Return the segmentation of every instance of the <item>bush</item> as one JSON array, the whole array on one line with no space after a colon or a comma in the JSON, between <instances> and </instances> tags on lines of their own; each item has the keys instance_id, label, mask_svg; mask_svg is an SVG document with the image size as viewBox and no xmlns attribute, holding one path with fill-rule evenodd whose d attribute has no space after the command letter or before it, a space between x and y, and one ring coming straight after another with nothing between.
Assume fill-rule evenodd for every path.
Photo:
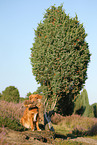
<instances>
[{"instance_id":1,"label":"bush","mask_svg":"<svg viewBox=\"0 0 97 145\"><path fill-rule=\"evenodd\" d=\"M97 123L95 124L91 127L87 133L87 134L91 136L96 135L97 135Z\"/></svg>"},{"instance_id":2,"label":"bush","mask_svg":"<svg viewBox=\"0 0 97 145\"><path fill-rule=\"evenodd\" d=\"M74 113L82 116L89 117L94 117L93 107L89 105L88 95L86 89L85 89L80 93L82 94L78 95L77 99L75 101Z\"/></svg>"},{"instance_id":3,"label":"bush","mask_svg":"<svg viewBox=\"0 0 97 145\"><path fill-rule=\"evenodd\" d=\"M2 96L2 95L0 92L0 100Z\"/></svg>"},{"instance_id":4,"label":"bush","mask_svg":"<svg viewBox=\"0 0 97 145\"><path fill-rule=\"evenodd\" d=\"M36 78L36 80L42 87L42 91L44 95L47 99L46 103L48 103L47 109L49 110L49 111L54 109L53 107L56 102L58 104L56 110L61 112L60 113L64 115L67 102L70 109L68 110L71 110L73 105L72 102L79 92L83 87L87 78L87 72L88 64L90 60L90 53L88 48L88 44L85 39L87 35L83 26L84 25L79 22L77 15L73 18L66 14L62 7L64 6L62 6L54 7L56 6L51 6L51 7L47 9L45 15L44 13L43 21L39 23L37 28L35 31L35 43L34 41L33 46L31 49L31 63L33 70L33 74ZM71 114L71 111L66 110L68 114ZM65 102L64 99L68 99ZM59 109L62 108L61 110Z\"/></svg>"},{"instance_id":5,"label":"bush","mask_svg":"<svg viewBox=\"0 0 97 145\"><path fill-rule=\"evenodd\" d=\"M55 114L51 116L51 120L53 124L58 124L64 117L59 114L55 113L53 113Z\"/></svg>"},{"instance_id":6,"label":"bush","mask_svg":"<svg viewBox=\"0 0 97 145\"><path fill-rule=\"evenodd\" d=\"M94 113L94 117L96 117L97 119L97 103L92 104L91 106L93 109Z\"/></svg>"},{"instance_id":7,"label":"bush","mask_svg":"<svg viewBox=\"0 0 97 145\"><path fill-rule=\"evenodd\" d=\"M19 131L25 130L25 129L20 123L20 119L22 116L25 108L24 107L20 107L24 105L21 103L15 104L11 102L10 103L5 101L0 101L0 127L4 126L5 127L9 127L11 129Z\"/></svg>"},{"instance_id":8,"label":"bush","mask_svg":"<svg viewBox=\"0 0 97 145\"><path fill-rule=\"evenodd\" d=\"M7 127L14 130L18 131L22 131L25 130L23 126L16 120L14 119L13 121L11 118L5 117L6 118L0 117L0 126L3 127L1 126Z\"/></svg>"},{"instance_id":9,"label":"bush","mask_svg":"<svg viewBox=\"0 0 97 145\"><path fill-rule=\"evenodd\" d=\"M2 93L2 99L9 102L14 102L19 103L19 99L20 97L18 89L13 86L10 86L6 88Z\"/></svg>"}]
</instances>

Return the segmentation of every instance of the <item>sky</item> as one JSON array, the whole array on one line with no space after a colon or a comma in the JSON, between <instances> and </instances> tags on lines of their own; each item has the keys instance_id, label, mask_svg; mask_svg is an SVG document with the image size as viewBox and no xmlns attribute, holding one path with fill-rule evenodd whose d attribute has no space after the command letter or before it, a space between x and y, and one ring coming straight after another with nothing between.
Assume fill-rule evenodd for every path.
<instances>
[{"instance_id":1,"label":"sky","mask_svg":"<svg viewBox=\"0 0 97 145\"><path fill-rule=\"evenodd\" d=\"M19 91L21 97L26 97L27 93L36 91L39 86L36 81L35 78L32 73L32 68L30 60L31 50L29 49L33 46L32 44L34 41L35 34L33 29L37 29L38 24L42 20L43 20L44 13L46 12L46 9L55 4L57 6L63 4L63 8L65 9L66 14L70 14L70 17L75 17L76 13L77 14L79 21L84 24L85 31L88 35L86 39L86 40L89 45L89 49L91 54L92 54L91 58L91 62L89 64L87 72L88 78L86 81L85 85L85 89L87 90L88 95L90 104L97 103L97 83L96 85L97 79L97 0L0 0L0 93L5 90L6 87L11 86L15 86Z\"/></svg>"}]
</instances>

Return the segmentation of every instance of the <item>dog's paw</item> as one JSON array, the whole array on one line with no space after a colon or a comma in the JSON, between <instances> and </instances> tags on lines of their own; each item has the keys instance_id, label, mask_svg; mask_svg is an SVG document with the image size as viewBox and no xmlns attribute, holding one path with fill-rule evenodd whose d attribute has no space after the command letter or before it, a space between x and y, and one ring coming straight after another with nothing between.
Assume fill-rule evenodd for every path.
<instances>
[{"instance_id":1,"label":"dog's paw","mask_svg":"<svg viewBox=\"0 0 97 145\"><path fill-rule=\"evenodd\" d=\"M41 129L40 129L36 131L41 131Z\"/></svg>"}]
</instances>

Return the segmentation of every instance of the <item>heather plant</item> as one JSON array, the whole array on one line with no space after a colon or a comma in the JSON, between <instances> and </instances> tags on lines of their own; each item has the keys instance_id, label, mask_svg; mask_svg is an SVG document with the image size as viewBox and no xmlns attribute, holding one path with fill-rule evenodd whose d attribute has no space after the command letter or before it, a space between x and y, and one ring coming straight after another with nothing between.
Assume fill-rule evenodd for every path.
<instances>
[{"instance_id":1,"label":"heather plant","mask_svg":"<svg viewBox=\"0 0 97 145\"><path fill-rule=\"evenodd\" d=\"M23 106L23 104L21 103L15 104L12 102L0 101L0 126L8 127L14 130L19 130L20 131L24 130L24 128L20 123L20 119L22 116L25 108L21 106Z\"/></svg>"},{"instance_id":2,"label":"heather plant","mask_svg":"<svg viewBox=\"0 0 97 145\"><path fill-rule=\"evenodd\" d=\"M83 117L79 115L70 115L72 116L67 116L63 118L65 119L62 119L62 121L58 123L60 126L64 126L64 125L68 128L74 129L75 128L79 129L77 130L83 129L84 130L88 130L89 129L97 123L97 119L95 118Z\"/></svg>"},{"instance_id":3,"label":"heather plant","mask_svg":"<svg viewBox=\"0 0 97 145\"><path fill-rule=\"evenodd\" d=\"M87 134L91 136L96 135L97 135L97 123L95 124L88 130Z\"/></svg>"},{"instance_id":4,"label":"heather plant","mask_svg":"<svg viewBox=\"0 0 97 145\"><path fill-rule=\"evenodd\" d=\"M5 140L4 142L6 133L4 130L4 126L2 131L1 129L0 132L0 144L3 145L4 145L4 144Z\"/></svg>"},{"instance_id":5,"label":"heather plant","mask_svg":"<svg viewBox=\"0 0 97 145\"><path fill-rule=\"evenodd\" d=\"M97 135L97 119L95 118L84 117L77 115L72 115L70 116L62 117L58 123L56 122L55 123L53 126L54 126L55 130L57 133L61 133L65 135L67 134L71 134L73 137L73 135L76 136L82 136L93 135ZM55 118L56 120L56 115ZM54 120L54 118L52 119ZM52 122L54 123L54 121ZM57 123L57 125L55 124Z\"/></svg>"},{"instance_id":6,"label":"heather plant","mask_svg":"<svg viewBox=\"0 0 97 145\"><path fill-rule=\"evenodd\" d=\"M83 128L77 127L78 128L73 128L75 129L71 132L74 134L78 136L92 136L97 135L97 122L89 128L88 129L88 130Z\"/></svg>"},{"instance_id":7,"label":"heather plant","mask_svg":"<svg viewBox=\"0 0 97 145\"><path fill-rule=\"evenodd\" d=\"M18 89L13 86L11 86L7 87L3 92L2 90L2 99L6 101L11 102L19 103L19 99L20 97Z\"/></svg>"}]
</instances>

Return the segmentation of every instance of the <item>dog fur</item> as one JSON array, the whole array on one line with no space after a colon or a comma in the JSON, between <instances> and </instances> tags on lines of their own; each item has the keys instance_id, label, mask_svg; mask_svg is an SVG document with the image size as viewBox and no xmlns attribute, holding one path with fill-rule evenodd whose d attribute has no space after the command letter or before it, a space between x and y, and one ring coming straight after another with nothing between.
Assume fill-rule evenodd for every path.
<instances>
[{"instance_id":1,"label":"dog fur","mask_svg":"<svg viewBox=\"0 0 97 145\"><path fill-rule=\"evenodd\" d=\"M20 121L23 126L27 128L31 128L32 131L34 131L35 124L38 131L42 131L41 130L39 127L39 111L40 109L42 96L37 94L35 95L34 96L33 94L29 96L29 100L26 100L24 103L24 105L26 108L24 112L23 116Z\"/></svg>"}]
</instances>

